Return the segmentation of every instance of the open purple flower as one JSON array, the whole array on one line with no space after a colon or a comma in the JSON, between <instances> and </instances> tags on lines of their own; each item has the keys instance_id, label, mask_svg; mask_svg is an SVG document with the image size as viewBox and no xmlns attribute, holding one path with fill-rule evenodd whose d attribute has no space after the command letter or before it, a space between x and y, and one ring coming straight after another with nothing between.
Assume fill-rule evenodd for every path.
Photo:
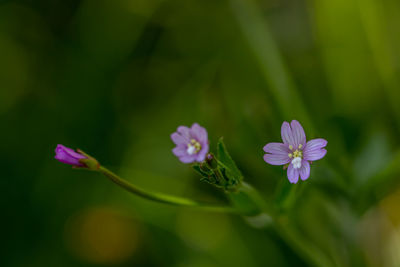
<instances>
[{"instance_id":1,"label":"open purple flower","mask_svg":"<svg viewBox=\"0 0 400 267\"><path fill-rule=\"evenodd\" d=\"M208 134L205 128L201 127L199 124L195 123L189 128L185 126L178 126L177 131L170 135L172 140L177 146L172 150L174 154L178 157L181 162L185 163L200 162L204 161L209 149Z\"/></svg>"},{"instance_id":2,"label":"open purple flower","mask_svg":"<svg viewBox=\"0 0 400 267\"><path fill-rule=\"evenodd\" d=\"M287 173L288 178L291 183L297 183L299 176L303 180L309 179L310 173L310 162L318 160L324 157L327 152L324 148L327 144L327 140L320 138L311 140L306 143L306 138L305 133L300 123L293 119L290 125L287 121L283 122L281 129L281 134L283 143L269 143L263 148L266 153L264 156L264 160L271 165L283 165L288 164Z\"/></svg>"},{"instance_id":3,"label":"open purple flower","mask_svg":"<svg viewBox=\"0 0 400 267\"><path fill-rule=\"evenodd\" d=\"M78 161L81 159L86 159L87 157L77 152L70 148L64 146L60 144L58 144L55 150L56 156L55 154L55 159L63 163L71 165L78 167L85 167L85 165Z\"/></svg>"}]
</instances>

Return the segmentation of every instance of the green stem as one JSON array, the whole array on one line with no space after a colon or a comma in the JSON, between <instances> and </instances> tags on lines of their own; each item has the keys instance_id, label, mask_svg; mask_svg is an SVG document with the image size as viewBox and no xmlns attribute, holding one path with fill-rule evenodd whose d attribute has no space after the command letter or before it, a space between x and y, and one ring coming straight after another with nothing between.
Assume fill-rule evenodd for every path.
<instances>
[{"instance_id":1,"label":"green stem","mask_svg":"<svg viewBox=\"0 0 400 267\"><path fill-rule=\"evenodd\" d=\"M326 255L317 247L303 238L286 216L279 215L270 208L255 188L244 182L242 182L238 187L236 192L229 193L229 196L234 206L249 219L259 217L263 215L267 216L269 220L264 226L265 228L272 227L284 242L288 244L293 250L296 253L307 262L311 264L311 265L329 267L334 265ZM291 202L295 200L295 196L299 186L291 186L290 199Z\"/></svg>"},{"instance_id":2,"label":"green stem","mask_svg":"<svg viewBox=\"0 0 400 267\"><path fill-rule=\"evenodd\" d=\"M106 168L100 165L99 171L113 182L129 192L146 199L161 203L173 205L178 206L195 207L203 210L216 212L235 213L240 212L236 209L228 206L210 205L189 199L177 197L160 193L150 192L128 182Z\"/></svg>"},{"instance_id":3,"label":"green stem","mask_svg":"<svg viewBox=\"0 0 400 267\"><path fill-rule=\"evenodd\" d=\"M266 204L259 194L257 190L245 183L242 183L238 188L237 192L231 192L228 195L234 207L227 206L209 205L188 199L148 191L136 186L121 178L117 175L101 165L98 170L100 172L116 184L128 191L143 198L157 202L178 206L193 207L207 211L231 213L235 213L239 215L248 216L256 216L265 213L266 210L269 210ZM322 252L303 241L291 227L285 221L278 218L269 212L267 216L272 216L272 225L277 232L285 242L286 242L301 256L306 260L318 266L330 266L332 265Z\"/></svg>"},{"instance_id":4,"label":"green stem","mask_svg":"<svg viewBox=\"0 0 400 267\"><path fill-rule=\"evenodd\" d=\"M273 226L276 232L297 254L307 262L314 266L320 266L326 267L335 266L333 262L325 255L323 251L312 243L306 240L301 236L297 230L292 227L288 221L288 218L280 217L275 219Z\"/></svg>"}]
</instances>

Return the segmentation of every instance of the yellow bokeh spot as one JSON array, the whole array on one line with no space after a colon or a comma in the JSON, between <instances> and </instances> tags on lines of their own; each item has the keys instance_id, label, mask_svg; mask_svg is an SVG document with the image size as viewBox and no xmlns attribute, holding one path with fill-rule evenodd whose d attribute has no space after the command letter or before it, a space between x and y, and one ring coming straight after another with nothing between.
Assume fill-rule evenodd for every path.
<instances>
[{"instance_id":1,"label":"yellow bokeh spot","mask_svg":"<svg viewBox=\"0 0 400 267\"><path fill-rule=\"evenodd\" d=\"M139 244L139 240L137 224L133 219L109 208L94 208L80 212L68 220L65 227L65 237L66 243L71 252L81 259L88 262L98 264L119 264L124 262L130 258L136 250Z\"/></svg>"},{"instance_id":2,"label":"yellow bokeh spot","mask_svg":"<svg viewBox=\"0 0 400 267\"><path fill-rule=\"evenodd\" d=\"M399 211L400 207L400 188L399 188L391 194L389 195L380 202L380 206L387 215L390 220L396 227L400 227L400 215Z\"/></svg>"}]
</instances>

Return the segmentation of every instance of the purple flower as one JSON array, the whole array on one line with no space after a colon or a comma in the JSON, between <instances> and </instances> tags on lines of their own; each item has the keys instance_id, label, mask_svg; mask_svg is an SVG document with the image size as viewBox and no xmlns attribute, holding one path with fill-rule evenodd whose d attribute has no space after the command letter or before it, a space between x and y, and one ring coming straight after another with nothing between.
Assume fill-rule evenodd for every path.
<instances>
[{"instance_id":1,"label":"purple flower","mask_svg":"<svg viewBox=\"0 0 400 267\"><path fill-rule=\"evenodd\" d=\"M177 128L177 131L170 135L172 140L177 146L172 150L174 154L178 157L181 162L185 163L200 162L204 161L209 149L208 134L205 128L201 127L199 124L195 123L189 128L185 126L181 126Z\"/></svg>"},{"instance_id":2,"label":"purple flower","mask_svg":"<svg viewBox=\"0 0 400 267\"><path fill-rule=\"evenodd\" d=\"M311 140L306 143L306 138L305 133L300 123L293 119L290 125L287 121L283 122L281 129L281 134L283 143L269 143L263 148L266 153L270 153L264 155L264 160L271 165L283 165L288 164L287 173L288 178L291 183L297 183L299 176L303 180L309 179L310 173L310 162L318 160L324 157L327 152L324 148L327 144L327 140L320 138Z\"/></svg>"},{"instance_id":3,"label":"purple flower","mask_svg":"<svg viewBox=\"0 0 400 267\"><path fill-rule=\"evenodd\" d=\"M58 144L55 150L56 156L55 154L55 159L63 163L71 165L78 167L85 167L85 165L78 161L81 159L86 159L87 157L77 152L70 148L64 146L60 144Z\"/></svg>"}]
</instances>

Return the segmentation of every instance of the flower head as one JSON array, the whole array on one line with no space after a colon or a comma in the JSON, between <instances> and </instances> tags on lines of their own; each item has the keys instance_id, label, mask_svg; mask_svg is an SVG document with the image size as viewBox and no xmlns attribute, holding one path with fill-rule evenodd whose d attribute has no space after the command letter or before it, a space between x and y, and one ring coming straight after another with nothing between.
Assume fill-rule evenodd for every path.
<instances>
[{"instance_id":1,"label":"flower head","mask_svg":"<svg viewBox=\"0 0 400 267\"><path fill-rule=\"evenodd\" d=\"M71 165L78 167L85 167L85 164L82 163L78 160L82 159L86 159L87 157L77 152L70 148L64 146L60 144L58 144L55 150L56 156L55 154L55 159L63 163Z\"/></svg>"},{"instance_id":2,"label":"flower head","mask_svg":"<svg viewBox=\"0 0 400 267\"><path fill-rule=\"evenodd\" d=\"M327 152L324 148L327 144L327 140L320 138L311 140L306 143L306 138L305 133L300 123L293 119L290 124L287 122L283 122L281 129L281 134L283 143L269 143L263 148L266 153L264 156L264 160L271 165L284 165L288 164L287 173L288 178L291 183L297 183L299 176L303 180L309 179L310 173L310 162L318 160L324 157Z\"/></svg>"},{"instance_id":3,"label":"flower head","mask_svg":"<svg viewBox=\"0 0 400 267\"><path fill-rule=\"evenodd\" d=\"M178 157L181 162L185 163L200 162L204 161L209 149L208 134L205 128L201 127L199 124L195 123L189 128L185 126L181 126L177 128L177 131L170 135L172 140L177 146L172 150L174 154Z\"/></svg>"}]
</instances>

